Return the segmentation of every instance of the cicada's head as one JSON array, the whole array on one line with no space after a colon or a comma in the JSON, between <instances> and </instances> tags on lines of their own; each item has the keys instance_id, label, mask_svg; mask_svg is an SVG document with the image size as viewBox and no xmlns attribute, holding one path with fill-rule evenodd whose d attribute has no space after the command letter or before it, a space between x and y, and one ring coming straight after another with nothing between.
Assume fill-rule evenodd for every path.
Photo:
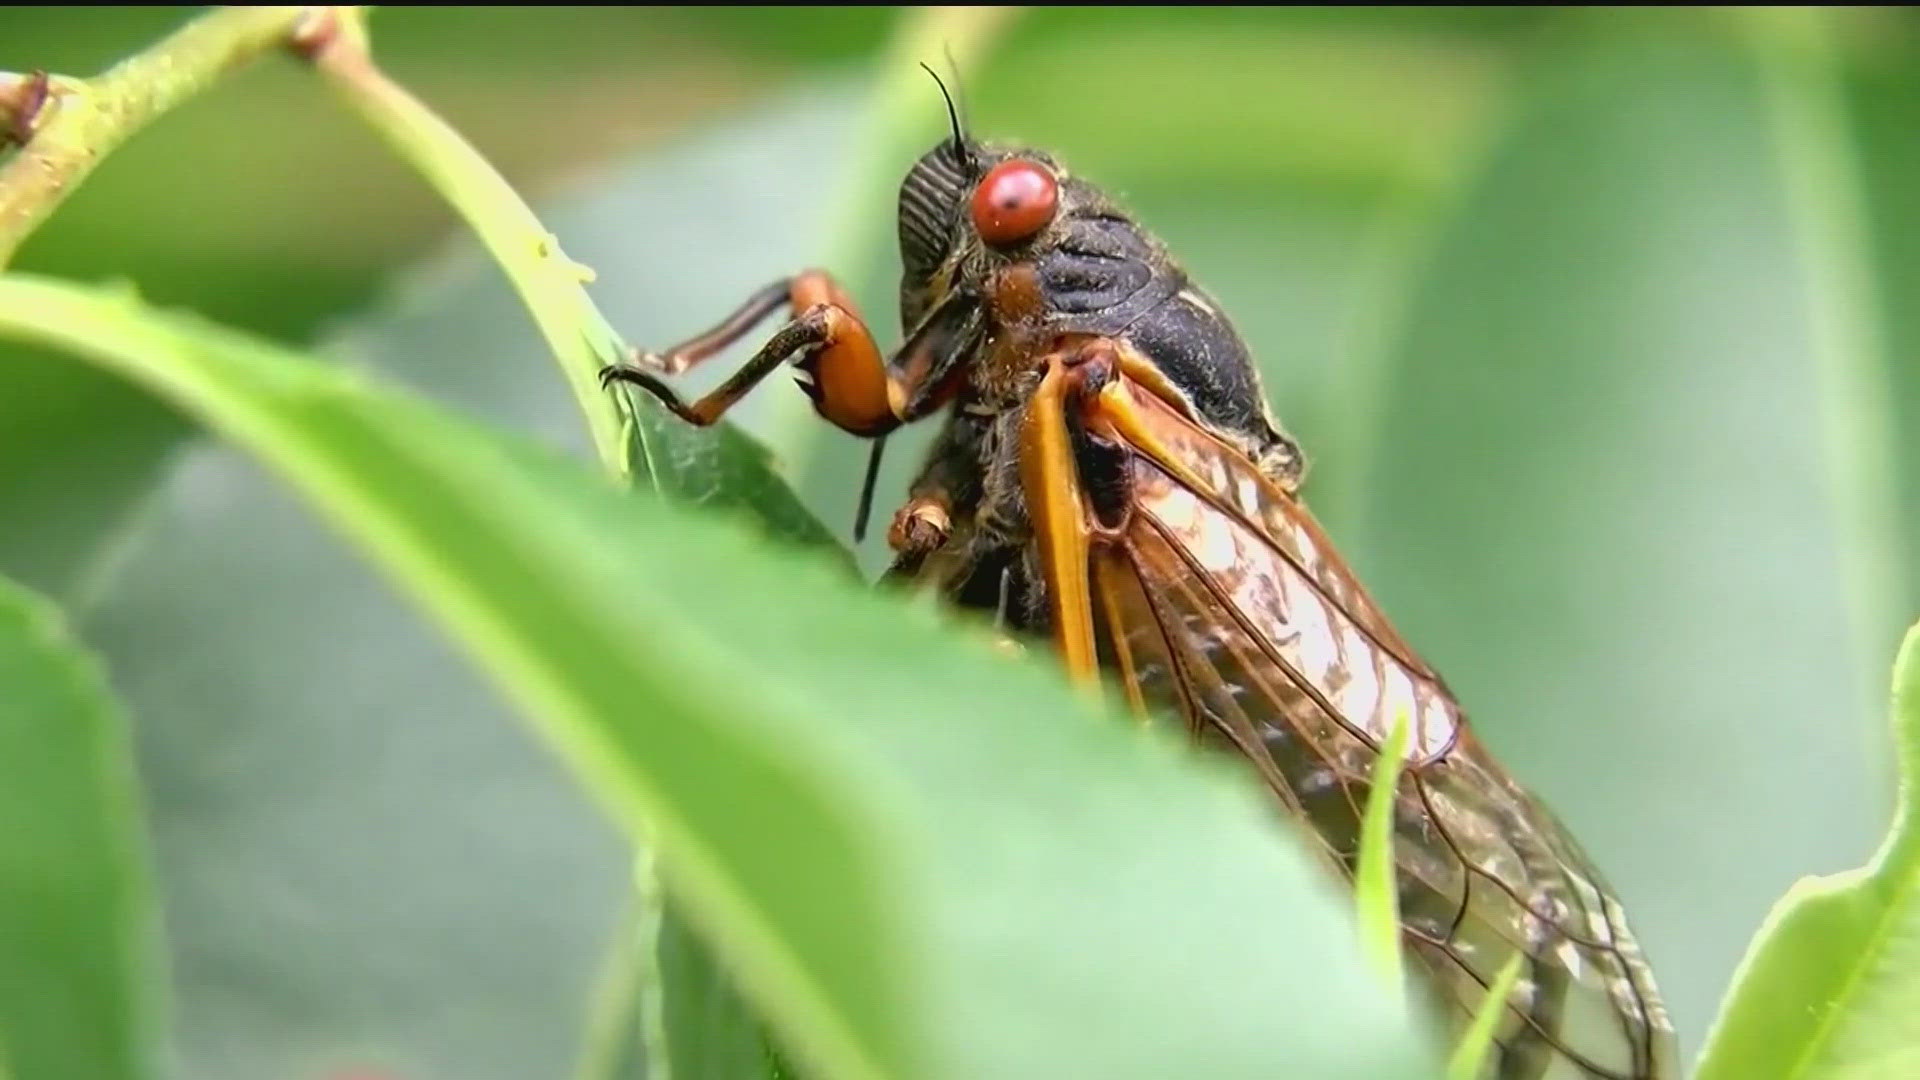
<instances>
[{"instance_id":1,"label":"cicada's head","mask_svg":"<svg viewBox=\"0 0 1920 1080\"><path fill-rule=\"evenodd\" d=\"M950 95L947 99L952 134L918 158L901 183L898 211L899 241L902 261L901 312L905 330L909 330L958 283L966 267L980 264L969 256L982 251L1013 256L1040 239L1059 213L1062 197L1061 172L1052 158L1037 150L986 145L966 136Z\"/></svg>"}]
</instances>

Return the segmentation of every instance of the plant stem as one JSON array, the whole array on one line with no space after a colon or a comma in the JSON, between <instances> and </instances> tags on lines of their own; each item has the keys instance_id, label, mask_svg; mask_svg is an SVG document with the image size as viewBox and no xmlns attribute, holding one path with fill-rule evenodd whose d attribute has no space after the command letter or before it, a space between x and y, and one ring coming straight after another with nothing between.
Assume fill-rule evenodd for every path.
<instances>
[{"instance_id":1,"label":"plant stem","mask_svg":"<svg viewBox=\"0 0 1920 1080\"><path fill-rule=\"evenodd\" d=\"M99 160L154 118L211 85L218 78L267 51L287 43L308 8L294 7L227 7L210 13L85 83L56 79L54 95L21 151L0 170L0 266L5 266L23 241L91 171Z\"/></svg>"},{"instance_id":2,"label":"plant stem","mask_svg":"<svg viewBox=\"0 0 1920 1080\"><path fill-rule=\"evenodd\" d=\"M592 272L564 257L556 240L499 173L464 138L420 101L378 69L371 57L357 10L336 8L333 25L315 33L306 53L332 86L385 138L391 148L424 176L472 228L514 284L560 364L578 402L603 465L619 479L631 476L623 415L615 398L598 383L599 369L622 359L627 348L581 287Z\"/></svg>"}]
</instances>

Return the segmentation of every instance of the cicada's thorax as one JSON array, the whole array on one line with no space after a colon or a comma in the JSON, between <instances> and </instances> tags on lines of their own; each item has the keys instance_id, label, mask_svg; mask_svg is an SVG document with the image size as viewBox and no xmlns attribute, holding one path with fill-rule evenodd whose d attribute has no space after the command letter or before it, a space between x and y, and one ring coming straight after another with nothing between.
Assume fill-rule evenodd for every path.
<instances>
[{"instance_id":1,"label":"cicada's thorax","mask_svg":"<svg viewBox=\"0 0 1920 1080\"><path fill-rule=\"evenodd\" d=\"M977 291L987 331L923 473L923 484L942 489L953 500L957 575L944 589L968 607L996 607L1019 623L1018 608L1034 608L1033 576L1021 571L1030 530L1019 474L1018 439L1024 408L1044 370L1046 357L1087 336L1115 339L1151 361L1201 423L1239 449L1290 491L1303 468L1297 446L1272 422L1250 352L1221 308L1185 274L1160 243L1084 181L1061 178L1063 211L1042 242L1009 256L975 248L948 266L939 286Z\"/></svg>"},{"instance_id":2,"label":"cicada's thorax","mask_svg":"<svg viewBox=\"0 0 1920 1080\"><path fill-rule=\"evenodd\" d=\"M1237 331L1211 298L1195 285L1159 242L1087 184L1069 177L1061 180L1064 210L1049 234L1028 253L1009 257L973 252L961 274L979 279L990 326L987 351L974 368L970 389L979 401L998 407L1019 405L1037 377L1037 361L1062 340L1079 334L1124 340L1154 361L1205 421L1257 453L1277 436L1268 417L1256 369Z\"/></svg>"}]
</instances>

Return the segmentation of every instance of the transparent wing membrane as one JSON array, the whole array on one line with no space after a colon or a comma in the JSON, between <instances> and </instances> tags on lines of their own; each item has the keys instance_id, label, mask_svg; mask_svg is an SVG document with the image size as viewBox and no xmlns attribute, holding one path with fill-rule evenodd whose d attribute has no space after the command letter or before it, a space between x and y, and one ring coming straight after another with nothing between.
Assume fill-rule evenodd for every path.
<instances>
[{"instance_id":1,"label":"transparent wing membrane","mask_svg":"<svg viewBox=\"0 0 1920 1080\"><path fill-rule=\"evenodd\" d=\"M1091 572L1099 660L1120 676L1137 707L1178 717L1197 740L1244 754L1287 810L1309 824L1331 871L1351 876L1375 756L1400 712L1410 719L1407 760L1395 801L1396 862L1407 953L1443 1010L1463 1025L1509 956L1523 954L1525 966L1498 1034L1501 1052L1491 1075L1502 1078L1593 1077L1645 1080L1677 1076L1670 1025L1617 903L1565 829L1485 752L1441 680L1394 631L1302 505L1266 479L1247 458L1150 393L1123 380L1119 385L1140 445L1122 440L1130 461L1131 508L1119 534L1094 548Z\"/></svg>"}]
</instances>

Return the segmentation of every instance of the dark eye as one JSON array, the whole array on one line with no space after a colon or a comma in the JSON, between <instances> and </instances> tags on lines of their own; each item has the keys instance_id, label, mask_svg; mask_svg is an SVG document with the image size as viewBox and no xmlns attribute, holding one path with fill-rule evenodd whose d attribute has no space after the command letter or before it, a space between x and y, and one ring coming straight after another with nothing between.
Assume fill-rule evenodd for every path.
<instances>
[{"instance_id":1,"label":"dark eye","mask_svg":"<svg viewBox=\"0 0 1920 1080\"><path fill-rule=\"evenodd\" d=\"M977 233L986 244L999 248L1015 246L1033 237L1052 221L1058 207L1058 186L1052 174L1044 167L1030 160L1015 158L1001 163L988 172L975 189L971 201L971 215Z\"/></svg>"}]
</instances>

